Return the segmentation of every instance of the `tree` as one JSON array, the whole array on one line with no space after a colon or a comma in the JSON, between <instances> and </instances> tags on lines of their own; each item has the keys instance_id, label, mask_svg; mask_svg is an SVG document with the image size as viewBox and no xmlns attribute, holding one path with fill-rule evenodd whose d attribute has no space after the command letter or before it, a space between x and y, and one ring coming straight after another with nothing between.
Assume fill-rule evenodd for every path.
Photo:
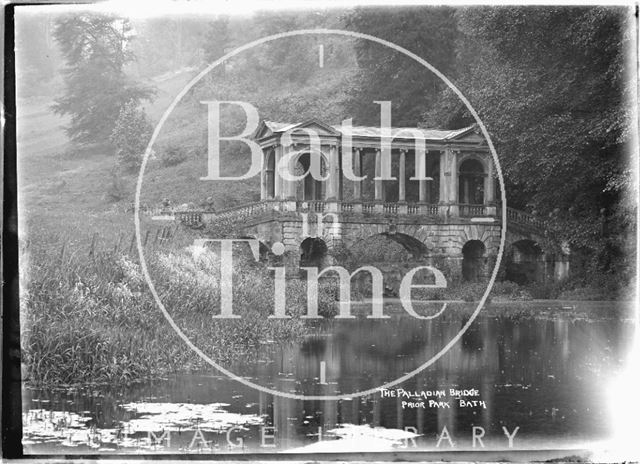
<instances>
[{"instance_id":1,"label":"tree","mask_svg":"<svg viewBox=\"0 0 640 464\"><path fill-rule=\"evenodd\" d=\"M355 45L360 73L348 104L348 108L356 124L379 124L379 108L373 101L392 101L392 123L396 125L417 126L426 107L430 106L443 86L441 80L419 63L403 54L387 47L367 40L357 40ZM358 8L346 17L346 28L375 36L397 44L422 57L447 76L455 64L455 40L458 34L455 24L453 9L448 7L436 8L413 7L409 8Z\"/></svg>"},{"instance_id":2,"label":"tree","mask_svg":"<svg viewBox=\"0 0 640 464\"><path fill-rule=\"evenodd\" d=\"M587 251L597 272L615 269L617 259L626 253L624 241L631 225L628 199L631 185L629 158L631 87L627 66L631 64L625 54L631 38L629 24L631 12L623 8L585 7L505 7L501 8L468 8L457 11L456 18L461 35L456 48L457 57L456 82L477 110L495 142L508 186L506 192L509 203L514 206L536 212L547 221L557 238L565 239L576 249ZM428 125L460 127L473 121L459 100L450 92L444 90L439 101L424 117Z\"/></svg>"},{"instance_id":3,"label":"tree","mask_svg":"<svg viewBox=\"0 0 640 464\"><path fill-rule=\"evenodd\" d=\"M57 100L53 108L56 113L70 116L70 122L65 131L74 142L81 144L103 142L107 141L121 110L127 102L138 102L142 99L149 99L153 93L151 89L131 80L124 72L124 66L134 59L127 46L131 35L131 29L127 20L115 16L89 13L85 13L62 17L56 22L54 37L59 45L67 67L64 72L66 89L63 96Z\"/></svg>"},{"instance_id":4,"label":"tree","mask_svg":"<svg viewBox=\"0 0 640 464\"><path fill-rule=\"evenodd\" d=\"M230 41L229 20L227 16L221 16L210 23L205 36L204 49L204 57L207 64L209 64L222 57L225 53Z\"/></svg>"},{"instance_id":5,"label":"tree","mask_svg":"<svg viewBox=\"0 0 640 464\"><path fill-rule=\"evenodd\" d=\"M134 171L140 167L145 150L153 130L152 126L143 110L138 108L138 103L131 99L122 109L116 122L111 135L110 140L116 149L117 164L125 170Z\"/></svg>"}]
</instances>

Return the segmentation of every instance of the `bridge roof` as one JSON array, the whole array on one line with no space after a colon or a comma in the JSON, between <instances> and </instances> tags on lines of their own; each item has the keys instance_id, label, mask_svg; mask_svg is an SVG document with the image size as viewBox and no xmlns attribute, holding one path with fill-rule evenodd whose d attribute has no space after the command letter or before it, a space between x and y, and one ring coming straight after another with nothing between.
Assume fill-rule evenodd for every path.
<instances>
[{"instance_id":1,"label":"bridge roof","mask_svg":"<svg viewBox=\"0 0 640 464\"><path fill-rule=\"evenodd\" d=\"M264 120L255 134L256 138L261 138L273 134L280 134L298 128L303 128L315 125L320 127L335 135L349 135L356 137L379 139L383 136L381 128L377 126L352 126L347 130L347 126L335 125L328 125L316 120L312 120L298 123L288 123L269 121ZM455 140L468 134L476 130L476 126L474 125L465 128L453 130L434 129L430 128L402 127L391 127L391 137L395 139L421 139L437 141L446 141Z\"/></svg>"}]
</instances>

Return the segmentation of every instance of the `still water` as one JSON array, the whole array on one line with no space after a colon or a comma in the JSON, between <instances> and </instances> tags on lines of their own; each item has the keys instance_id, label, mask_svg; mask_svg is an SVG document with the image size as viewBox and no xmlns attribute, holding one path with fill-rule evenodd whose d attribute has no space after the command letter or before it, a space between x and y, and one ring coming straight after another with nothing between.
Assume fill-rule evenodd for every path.
<instances>
[{"instance_id":1,"label":"still water","mask_svg":"<svg viewBox=\"0 0 640 464\"><path fill-rule=\"evenodd\" d=\"M333 401L291 399L259 391L215 372L181 375L128 387L90 387L58 391L24 390L23 426L24 453L187 453L391 451L397 449L441 450L482 448L489 449L524 448L581 447L611 438L611 416L606 395L612 378L620 372L633 328L630 322L616 318L576 316L574 312L553 311L553 315L530 317L489 316L481 313L461 339L435 363L403 383L367 396L355 396ZM346 321L327 320L314 327L314 334L295 346L266 346L256 355L228 367L235 373L266 388L299 395L343 395L378 387L416 369L452 339L466 320L461 316L450 316L431 321L418 321L404 317L381 321L362 319Z\"/></svg>"}]
</instances>

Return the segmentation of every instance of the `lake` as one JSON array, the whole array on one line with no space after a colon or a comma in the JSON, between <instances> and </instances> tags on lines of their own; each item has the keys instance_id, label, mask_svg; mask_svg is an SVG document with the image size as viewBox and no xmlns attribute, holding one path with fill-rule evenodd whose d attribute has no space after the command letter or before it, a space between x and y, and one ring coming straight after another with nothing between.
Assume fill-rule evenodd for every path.
<instances>
[{"instance_id":1,"label":"lake","mask_svg":"<svg viewBox=\"0 0 640 464\"><path fill-rule=\"evenodd\" d=\"M536 313L536 317L511 316L508 309L495 313L483 311L457 343L431 366L400 384L364 397L352 395L397 379L420 366L451 340L467 320L463 316L449 313L428 322L399 316L388 320L327 320L314 322L313 333L294 346L266 345L254 354L227 367L237 375L268 389L295 395L345 395L350 397L332 401L294 399L260 391L216 372L179 375L129 386L91 386L62 390L25 389L23 397L24 453L227 453L425 450L506 449L585 447L611 438L611 415L606 393L612 380L621 370L633 329L631 322L619 317L601 317L608 312L603 307L596 318L558 309Z\"/></svg>"}]
</instances>

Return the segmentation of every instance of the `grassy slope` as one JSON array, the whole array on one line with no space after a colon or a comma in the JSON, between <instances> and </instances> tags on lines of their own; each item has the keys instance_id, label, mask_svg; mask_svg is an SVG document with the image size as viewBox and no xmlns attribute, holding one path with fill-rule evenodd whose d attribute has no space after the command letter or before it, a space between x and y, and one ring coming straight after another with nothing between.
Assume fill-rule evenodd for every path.
<instances>
[{"instance_id":1,"label":"grassy slope","mask_svg":"<svg viewBox=\"0 0 640 464\"><path fill-rule=\"evenodd\" d=\"M67 241L85 247L97 231L104 246L112 247L121 233L130 234L133 230L133 214L126 212L133 202L137 173L122 175L128 196L120 202L110 202L105 194L111 183L110 173L114 165L113 156L106 148L99 147L77 150L70 145L63 131L66 120L51 112L52 98L37 97L19 101L18 136L19 189L21 219L29 238L48 242ZM221 182L201 181L206 172L206 107L198 102L208 91L203 89L200 94L185 99L169 117L154 148L158 157L149 164L144 179L141 202L157 206L166 197L175 205L190 203L197 205L208 197L213 197L218 209L256 200L259 196L259 177L242 181ZM325 69L303 85L265 82L266 89L234 90L236 96L250 101L258 107L261 118L301 120L317 113L329 118L329 122L338 122L342 115L341 102L349 74ZM154 125L195 72L186 70L179 74L155 80L157 94L154 101L145 107ZM229 173L246 172L249 156L242 154L242 145L228 146L223 155L223 171ZM184 162L176 166L164 167L159 161L168 145L178 146L188 156Z\"/></svg>"},{"instance_id":2,"label":"grassy slope","mask_svg":"<svg viewBox=\"0 0 640 464\"><path fill-rule=\"evenodd\" d=\"M110 184L110 173L114 163L113 154L101 146L76 151L70 143L63 130L66 120L53 113L50 108L53 99L42 97L19 100L18 110L18 174L22 237L37 240L55 241L64 240L79 244L86 244L95 231L106 241L113 242L120 233L133 231L133 215L125 212L132 201L135 184L135 174L124 176L129 198L112 204L105 196ZM155 101L146 108L150 116L155 123L192 74L184 73L156 84L158 93ZM163 177L172 178L176 184L188 185L193 184L182 165L163 172ZM196 193L200 195L206 193L204 189Z\"/></svg>"}]
</instances>

